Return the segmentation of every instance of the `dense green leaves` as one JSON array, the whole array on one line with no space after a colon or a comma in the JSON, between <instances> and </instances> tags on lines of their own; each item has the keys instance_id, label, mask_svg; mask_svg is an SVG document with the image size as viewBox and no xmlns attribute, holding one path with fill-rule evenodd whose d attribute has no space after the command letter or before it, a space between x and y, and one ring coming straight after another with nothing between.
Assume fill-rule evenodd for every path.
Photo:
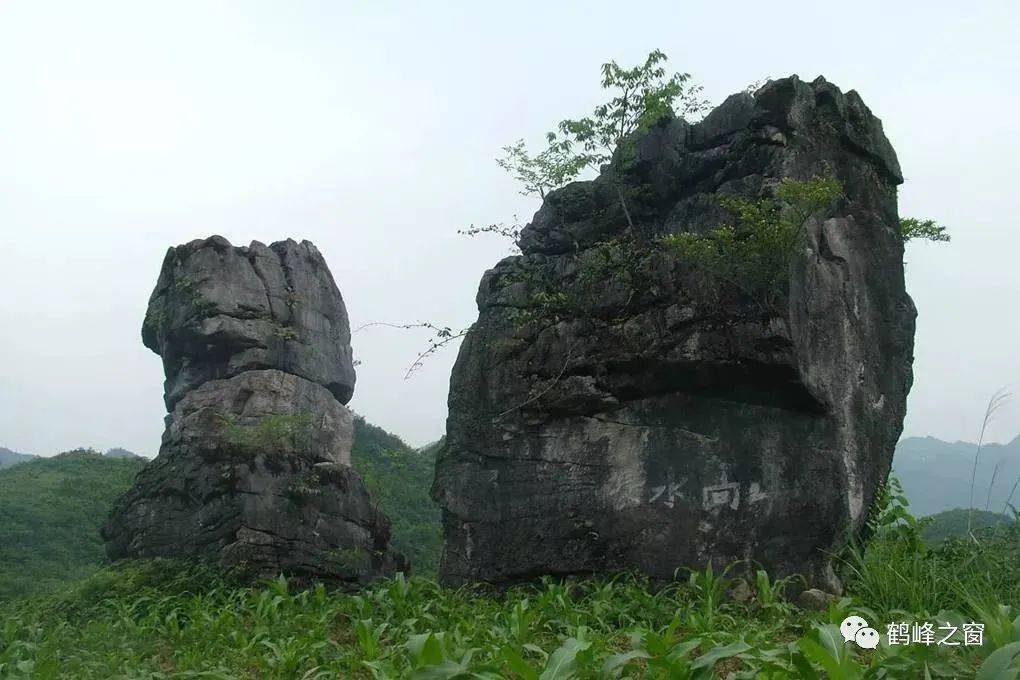
<instances>
[{"instance_id":1,"label":"dense green leaves","mask_svg":"<svg viewBox=\"0 0 1020 680\"><path fill-rule=\"evenodd\" d=\"M536 194L540 197L574 179L587 168L598 170L629 137L667 115L690 116L706 109L709 103L699 97L703 88L690 83L690 75L685 73L668 74L664 64L669 60L663 52L654 49L644 62L631 68L623 68L613 61L602 64L601 86L611 98L597 106L589 116L561 121L557 126L557 131L545 133L546 148L535 154L528 152L524 140L519 140L503 148L504 155L496 162L520 183L524 195ZM500 224L481 228L472 228L463 232L471 235L485 232L508 233Z\"/></svg>"},{"instance_id":2,"label":"dense green leaves","mask_svg":"<svg viewBox=\"0 0 1020 680\"><path fill-rule=\"evenodd\" d=\"M913 218L908 217L900 219L900 232L904 242L916 239L937 242L949 242L951 239L946 227L933 220Z\"/></svg>"},{"instance_id":3,"label":"dense green leaves","mask_svg":"<svg viewBox=\"0 0 1020 680\"><path fill-rule=\"evenodd\" d=\"M591 115L577 119L566 119L559 124L560 139L550 132L549 140L551 144L559 143L575 151L584 164L596 169L609 161L616 150L629 136L646 128L664 116L671 115L691 116L708 108L708 102L700 98L702 87L690 84L691 75L684 73L668 74L665 67L668 57L662 52L654 49L643 63L629 69L620 67L614 60L602 65L602 88L612 95L609 101L597 106Z\"/></svg>"},{"instance_id":4,"label":"dense green leaves","mask_svg":"<svg viewBox=\"0 0 1020 680\"><path fill-rule=\"evenodd\" d=\"M769 309L786 291L791 260L803 235L807 219L829 206L842 192L839 182L829 176L820 176L804 181L783 179L776 188L774 196L753 200L738 196L719 196L719 203L734 216L732 223L722 225L706 233L684 232L663 237L662 242L680 258L716 280L720 289L735 289Z\"/></svg>"}]
</instances>

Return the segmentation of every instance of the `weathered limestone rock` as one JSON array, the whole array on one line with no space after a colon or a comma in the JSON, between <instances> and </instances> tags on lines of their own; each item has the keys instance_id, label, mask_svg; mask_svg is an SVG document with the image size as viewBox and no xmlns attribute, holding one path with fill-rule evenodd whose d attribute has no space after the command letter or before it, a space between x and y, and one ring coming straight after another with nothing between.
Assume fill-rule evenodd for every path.
<instances>
[{"instance_id":1,"label":"weathered limestone rock","mask_svg":"<svg viewBox=\"0 0 1020 680\"><path fill-rule=\"evenodd\" d=\"M451 379L447 443L438 460L434 494L444 509L445 549L440 573L447 582L510 582L547 574L572 574L635 568L657 577L672 578L675 569L752 559L779 576L798 572L831 590L839 588L825 555L862 526L878 485L887 477L910 386L915 309L905 290L896 200L901 171L880 124L854 91L845 94L821 78L810 84L793 77L771 82L754 94L735 94L697 125L667 117L633 141L633 156L623 163L619 153L595 181L574 183L549 195L520 238L522 255L506 258L483 276L478 294L479 318L464 342ZM780 178L808 179L827 173L840 181L844 195L827 212L810 218L790 264L789 287L776 308L764 308L743 295L711 285L707 276L674 257L654 256L637 275L582 282L581 263L602 243L627 233L628 221L618 196L625 194L631 218L648 238L686 231L703 233L731 219L716 195L768 196ZM538 314L537 281L552 281L568 295L583 294L591 301L586 314Z\"/></svg>"},{"instance_id":2,"label":"weathered limestone rock","mask_svg":"<svg viewBox=\"0 0 1020 680\"><path fill-rule=\"evenodd\" d=\"M142 333L144 344L162 357L166 374L165 399L169 410L188 392L209 379L229 377L252 369L277 368L323 385L344 405L352 398L355 382L348 317L343 299L320 253L311 242L287 240L266 246L255 241L248 247L234 247L224 238L215 236L169 249L147 311Z\"/></svg>"},{"instance_id":3,"label":"weathered limestone rock","mask_svg":"<svg viewBox=\"0 0 1020 680\"><path fill-rule=\"evenodd\" d=\"M119 499L103 531L109 557L198 556L213 559L225 567L241 566L260 576L287 573L308 578L361 583L406 567L403 557L389 550L389 522L374 506L358 474L349 466L354 417L343 404L352 394L354 378L348 321L343 301L321 256L311 243L289 241L236 249L220 236L169 249L143 325L143 341L163 357L167 375L166 400L170 410L159 456L139 474L132 489Z\"/></svg>"}]
</instances>

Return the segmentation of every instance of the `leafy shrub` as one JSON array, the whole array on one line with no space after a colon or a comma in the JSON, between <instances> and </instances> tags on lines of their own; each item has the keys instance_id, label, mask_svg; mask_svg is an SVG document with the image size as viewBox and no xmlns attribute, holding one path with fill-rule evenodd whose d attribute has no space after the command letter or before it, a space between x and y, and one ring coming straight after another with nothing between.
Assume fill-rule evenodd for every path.
<instances>
[{"instance_id":1,"label":"leafy shrub","mask_svg":"<svg viewBox=\"0 0 1020 680\"><path fill-rule=\"evenodd\" d=\"M511 279L525 284L531 291L529 308L514 311L514 321L521 324L539 321L550 323L566 318L593 318L606 298L607 285L631 292L623 307L635 299L635 293L652 288L655 257L664 257L700 271L721 291L731 291L759 304L763 310L776 311L778 301L787 293L790 261L800 245L808 218L826 208L842 194L839 183L828 175L804 181L785 179L778 184L774 196L755 200L733 195L719 196L717 201L733 215L733 224L724 224L704 234L689 232L671 234L652 240L641 238L632 231L594 244L576 255L576 274L568 283L543 276L530 270L508 274Z\"/></svg>"},{"instance_id":2,"label":"leafy shrub","mask_svg":"<svg viewBox=\"0 0 1020 680\"><path fill-rule=\"evenodd\" d=\"M754 200L738 196L720 196L718 200L734 217L734 223L722 225L706 234L688 232L663 236L662 243L671 249L683 260L698 268L717 281L720 287L733 288L757 301L765 308L772 308L786 291L791 259L800 243L808 218L829 206L842 192L839 182L829 176L819 176L803 182L784 178L775 189L775 196Z\"/></svg>"},{"instance_id":3,"label":"leafy shrub","mask_svg":"<svg viewBox=\"0 0 1020 680\"><path fill-rule=\"evenodd\" d=\"M908 217L900 219L900 232L904 242L916 239L933 241L934 242L949 242L951 239L946 227L933 220Z\"/></svg>"},{"instance_id":4,"label":"leafy shrub","mask_svg":"<svg viewBox=\"0 0 1020 680\"><path fill-rule=\"evenodd\" d=\"M313 416L309 413L285 414L263 416L257 423L249 425L240 425L227 416L220 416L225 439L236 451L269 453L290 452L304 450L311 446L313 433Z\"/></svg>"}]
</instances>

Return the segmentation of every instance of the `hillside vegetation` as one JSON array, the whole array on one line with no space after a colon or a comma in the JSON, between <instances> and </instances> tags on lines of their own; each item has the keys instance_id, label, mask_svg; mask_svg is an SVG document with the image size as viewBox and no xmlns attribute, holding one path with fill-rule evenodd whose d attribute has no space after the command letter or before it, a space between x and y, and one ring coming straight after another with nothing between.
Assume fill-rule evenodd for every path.
<instances>
[{"instance_id":1,"label":"hillside vegetation","mask_svg":"<svg viewBox=\"0 0 1020 680\"><path fill-rule=\"evenodd\" d=\"M0 471L0 575L0 601L29 592L47 589L62 583L89 575L99 567L104 557L104 549L98 531L116 496L126 489L145 462L139 459L112 459L90 450L78 450L50 458L33 459Z\"/></svg>"},{"instance_id":2,"label":"hillside vegetation","mask_svg":"<svg viewBox=\"0 0 1020 680\"><path fill-rule=\"evenodd\" d=\"M0 601L47 589L94 573L105 561L104 548L98 532L116 497L130 487L135 475L147 461L121 449L103 455L86 448L48 458L29 457L0 471ZM417 452L395 436L358 418L356 422L352 461L382 509L391 518L393 544L411 559L416 574L435 575L441 547L439 511L429 496L435 453Z\"/></svg>"},{"instance_id":3,"label":"hillside vegetation","mask_svg":"<svg viewBox=\"0 0 1020 680\"><path fill-rule=\"evenodd\" d=\"M925 518L922 533L924 539L928 544L937 545L950 538L959 538L967 536L969 529L979 530L1011 523L1013 520L1002 514L977 510L969 511L962 508L957 508L932 515Z\"/></svg>"},{"instance_id":4,"label":"hillside vegetation","mask_svg":"<svg viewBox=\"0 0 1020 680\"><path fill-rule=\"evenodd\" d=\"M362 476L373 497L390 519L392 526L392 541L395 548L410 559L413 573L432 576L436 575L442 544L440 521L440 511L429 495L434 472L435 450L431 447L419 452L411 448L398 437L357 417L355 421L355 432L351 463Z\"/></svg>"}]
</instances>

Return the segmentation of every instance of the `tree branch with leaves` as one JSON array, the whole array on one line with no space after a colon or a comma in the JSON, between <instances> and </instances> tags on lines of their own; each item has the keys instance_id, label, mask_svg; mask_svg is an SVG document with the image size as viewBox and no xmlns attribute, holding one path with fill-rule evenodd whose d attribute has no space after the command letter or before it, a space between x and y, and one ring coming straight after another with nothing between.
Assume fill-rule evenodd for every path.
<instances>
[{"instance_id":1,"label":"tree branch with leaves","mask_svg":"<svg viewBox=\"0 0 1020 680\"><path fill-rule=\"evenodd\" d=\"M560 121L555 130L545 134L546 148L535 154L528 151L524 140L519 140L503 148L504 155L497 159L497 164L521 184L521 195L536 195L543 200L551 192L574 180L586 170L599 171L630 136L646 128L667 114L685 117L696 115L709 107L709 102L701 97L702 87L691 83L691 76L686 73L668 73L666 69L667 56L659 50L653 50L642 63L630 68L623 68L613 60L602 65L601 87L612 95L610 99L596 107L590 116ZM489 232L504 236L520 234L500 222L482 227L473 226L459 233L471 236ZM630 231L636 235L637 231L622 188L614 183Z\"/></svg>"}]
</instances>

